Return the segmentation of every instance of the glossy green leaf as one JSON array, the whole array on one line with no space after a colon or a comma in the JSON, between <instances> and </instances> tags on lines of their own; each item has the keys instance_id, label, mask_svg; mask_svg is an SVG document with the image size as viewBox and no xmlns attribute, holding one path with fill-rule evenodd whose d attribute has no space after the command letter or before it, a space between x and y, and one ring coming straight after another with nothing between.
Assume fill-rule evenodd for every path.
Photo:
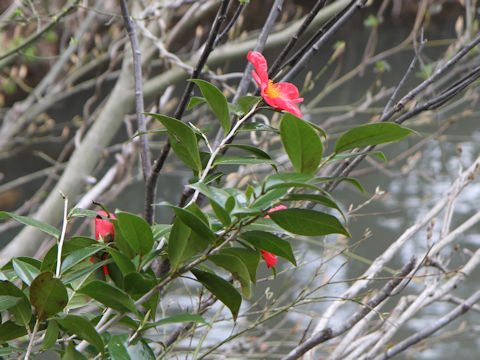
<instances>
[{"instance_id":1,"label":"glossy green leaf","mask_svg":"<svg viewBox=\"0 0 480 360\"><path fill-rule=\"evenodd\" d=\"M337 233L350 237L349 233L336 217L322 212L306 209L286 209L270 213L271 219L278 225L284 229L294 234L309 236L319 236Z\"/></svg>"},{"instance_id":2,"label":"glossy green leaf","mask_svg":"<svg viewBox=\"0 0 480 360\"><path fill-rule=\"evenodd\" d=\"M98 351L103 353L104 349L104 343L102 338L91 323L82 317L77 315L68 315L63 318L59 318L55 319L61 326L82 339L94 346Z\"/></svg>"},{"instance_id":3,"label":"glossy green leaf","mask_svg":"<svg viewBox=\"0 0 480 360\"><path fill-rule=\"evenodd\" d=\"M143 331L160 326L168 324L187 322L202 323L206 323L206 322L202 316L195 314L179 314L168 317L167 317L155 322L146 324L141 330Z\"/></svg>"},{"instance_id":4,"label":"glossy green leaf","mask_svg":"<svg viewBox=\"0 0 480 360\"><path fill-rule=\"evenodd\" d=\"M192 229L192 231L203 237L209 241L213 242L216 238L216 235L202 219L191 211L172 205L166 202L163 202L159 205L164 205L172 208L176 215L176 216L180 218L185 225Z\"/></svg>"},{"instance_id":5,"label":"glossy green leaf","mask_svg":"<svg viewBox=\"0 0 480 360\"><path fill-rule=\"evenodd\" d=\"M22 326L18 325L12 321L8 320L1 324L0 325L0 341L7 341L19 338L27 334L27 331L25 325Z\"/></svg>"},{"instance_id":6,"label":"glossy green leaf","mask_svg":"<svg viewBox=\"0 0 480 360\"><path fill-rule=\"evenodd\" d=\"M251 206L255 208L263 209L267 209L271 207L274 202L279 199L286 195L288 191L288 188L281 188L277 189L273 189L268 191L263 195L259 197L253 202Z\"/></svg>"},{"instance_id":7,"label":"glossy green leaf","mask_svg":"<svg viewBox=\"0 0 480 360\"><path fill-rule=\"evenodd\" d=\"M19 260L18 258L14 258L13 260L12 258L12 265L15 272L22 281L28 285L30 285L35 278L40 274L40 270L36 267L24 261Z\"/></svg>"},{"instance_id":8,"label":"glossy green leaf","mask_svg":"<svg viewBox=\"0 0 480 360\"><path fill-rule=\"evenodd\" d=\"M75 342L71 341L70 341L61 359L62 360L87 360L87 359L83 354L76 350L75 345L76 347Z\"/></svg>"},{"instance_id":9,"label":"glossy green leaf","mask_svg":"<svg viewBox=\"0 0 480 360\"><path fill-rule=\"evenodd\" d=\"M415 132L413 130L406 128L394 123L371 123L373 124L360 125L342 134L335 144L335 152L338 153L348 150L372 145L376 145L384 143L393 142L400 140Z\"/></svg>"},{"instance_id":10,"label":"glossy green leaf","mask_svg":"<svg viewBox=\"0 0 480 360\"><path fill-rule=\"evenodd\" d=\"M90 238L84 237L72 237L69 241L65 241L63 245L62 257L64 258L73 252L81 249L93 246L100 245L97 241ZM42 271L49 270L54 272L56 268L57 254L57 244L54 244L48 251L46 255L45 255L41 264L40 270Z\"/></svg>"},{"instance_id":11,"label":"glossy green leaf","mask_svg":"<svg viewBox=\"0 0 480 360\"><path fill-rule=\"evenodd\" d=\"M32 314L30 303L28 299L24 293L16 286L12 283L6 280L2 280L4 281L0 281L0 296L11 296L20 299L14 306L8 308L10 313L15 316L15 321L20 324L29 324Z\"/></svg>"},{"instance_id":12,"label":"glossy green leaf","mask_svg":"<svg viewBox=\"0 0 480 360\"><path fill-rule=\"evenodd\" d=\"M315 202L324 206L338 210L342 215L343 217L343 213L337 204L330 197L322 195L316 194L289 194L289 195L282 199L282 201L310 201Z\"/></svg>"},{"instance_id":13,"label":"glossy green leaf","mask_svg":"<svg viewBox=\"0 0 480 360\"><path fill-rule=\"evenodd\" d=\"M231 255L227 253L211 255L207 258L211 261L216 265L223 268L228 271L232 274L233 278L239 281L242 287L242 291L244 295L248 298L252 296L251 290L250 277L249 272L246 266L238 257Z\"/></svg>"},{"instance_id":14,"label":"glossy green leaf","mask_svg":"<svg viewBox=\"0 0 480 360\"><path fill-rule=\"evenodd\" d=\"M240 237L260 250L264 250L274 254L287 260L296 266L296 261L290 244L289 242L271 233L263 231L253 230L241 234Z\"/></svg>"},{"instance_id":15,"label":"glossy green leaf","mask_svg":"<svg viewBox=\"0 0 480 360\"><path fill-rule=\"evenodd\" d=\"M124 284L125 290L134 300L138 300L142 296L152 289L156 284L155 280L147 277L137 272L133 272L125 276Z\"/></svg>"},{"instance_id":16,"label":"glossy green leaf","mask_svg":"<svg viewBox=\"0 0 480 360\"><path fill-rule=\"evenodd\" d=\"M227 281L220 277L208 272L196 269L192 269L191 271L196 278L201 283L214 295L224 304L229 308L232 314L234 321L237 318L242 300L241 296L235 288Z\"/></svg>"},{"instance_id":17,"label":"glossy green leaf","mask_svg":"<svg viewBox=\"0 0 480 360\"><path fill-rule=\"evenodd\" d=\"M209 198L209 201L212 208L218 220L226 227L228 227L231 223L231 219L229 213L219 204L214 200L211 198Z\"/></svg>"},{"instance_id":18,"label":"glossy green leaf","mask_svg":"<svg viewBox=\"0 0 480 360\"><path fill-rule=\"evenodd\" d=\"M132 272L136 272L136 268L132 261L126 255L119 251L113 248L108 248L108 252L112 257L115 263L123 274L126 275Z\"/></svg>"},{"instance_id":19,"label":"glossy green leaf","mask_svg":"<svg viewBox=\"0 0 480 360\"><path fill-rule=\"evenodd\" d=\"M10 309L12 307L16 306L22 299L22 298L9 295L0 295L0 311L2 311Z\"/></svg>"},{"instance_id":20,"label":"glossy green leaf","mask_svg":"<svg viewBox=\"0 0 480 360\"><path fill-rule=\"evenodd\" d=\"M360 183L357 179L348 177L331 177L329 178L315 178L315 182L318 183L333 182L337 181L342 182L347 182L351 184L361 191L360 192L364 194L366 192L365 191Z\"/></svg>"},{"instance_id":21,"label":"glossy green leaf","mask_svg":"<svg viewBox=\"0 0 480 360\"><path fill-rule=\"evenodd\" d=\"M52 319L48 321L47 330L46 328L45 336L42 343L42 348L45 350L52 348L55 345L58 338L59 332L59 328L58 323L54 320Z\"/></svg>"},{"instance_id":22,"label":"glossy green leaf","mask_svg":"<svg viewBox=\"0 0 480 360\"><path fill-rule=\"evenodd\" d=\"M110 263L114 260L110 258L105 260L93 263L88 263L88 265L79 267L79 269L74 269L62 276L61 280L64 284L68 285L77 280L82 278L86 279L87 278L98 269L99 269L105 265Z\"/></svg>"},{"instance_id":23,"label":"glossy green leaf","mask_svg":"<svg viewBox=\"0 0 480 360\"><path fill-rule=\"evenodd\" d=\"M215 159L214 163L215 167L217 165L254 165L261 164L278 165L277 161L266 159L248 157L224 156L220 156Z\"/></svg>"},{"instance_id":24,"label":"glossy green leaf","mask_svg":"<svg viewBox=\"0 0 480 360\"><path fill-rule=\"evenodd\" d=\"M154 240L153 239L153 235L149 224L142 218L136 215L126 212L116 212L117 219L117 223L120 230L132 249L142 256L148 253L152 249Z\"/></svg>"},{"instance_id":25,"label":"glossy green leaf","mask_svg":"<svg viewBox=\"0 0 480 360\"><path fill-rule=\"evenodd\" d=\"M369 151L365 152L359 152L343 154L339 154L335 156L330 160L326 163L328 164L341 160L347 159L348 158L352 158L360 156L368 155L369 156L374 156L378 158L384 162L388 161L387 160L383 152L379 151Z\"/></svg>"},{"instance_id":26,"label":"glossy green leaf","mask_svg":"<svg viewBox=\"0 0 480 360\"><path fill-rule=\"evenodd\" d=\"M250 275L250 279L255 285L256 281L256 273L260 260L260 254L256 251L251 250L246 248L233 247L231 248L226 248L220 251L220 254L226 254L234 256L240 259L244 263L247 268Z\"/></svg>"},{"instance_id":27,"label":"glossy green leaf","mask_svg":"<svg viewBox=\"0 0 480 360\"><path fill-rule=\"evenodd\" d=\"M155 355L151 349L144 340L140 340L134 343L128 343L128 334L112 336L109 341L108 346L109 353L112 360L155 360Z\"/></svg>"},{"instance_id":28,"label":"glossy green leaf","mask_svg":"<svg viewBox=\"0 0 480 360\"><path fill-rule=\"evenodd\" d=\"M282 142L295 171L301 173L314 174L320 164L323 152L323 146L320 137L310 124L291 114L285 113L282 117L280 128L280 133Z\"/></svg>"},{"instance_id":29,"label":"glossy green leaf","mask_svg":"<svg viewBox=\"0 0 480 360\"><path fill-rule=\"evenodd\" d=\"M243 96L238 99L237 103L241 109L244 114L249 112L252 108L262 100L262 98L258 96L252 96L246 95L248 96Z\"/></svg>"},{"instance_id":30,"label":"glossy green leaf","mask_svg":"<svg viewBox=\"0 0 480 360\"><path fill-rule=\"evenodd\" d=\"M188 226L183 223L178 216L175 220L171 230L168 242L168 255L171 264L172 270L175 270L181 265L184 258L184 253L187 245L188 239L191 234L191 230Z\"/></svg>"},{"instance_id":31,"label":"glossy green leaf","mask_svg":"<svg viewBox=\"0 0 480 360\"><path fill-rule=\"evenodd\" d=\"M90 247L83 248L75 251L66 256L63 260L61 266L61 273L65 272L86 259L90 257L107 246L99 244L94 246Z\"/></svg>"},{"instance_id":32,"label":"glossy green leaf","mask_svg":"<svg viewBox=\"0 0 480 360\"><path fill-rule=\"evenodd\" d=\"M58 239L60 235L60 231L54 227L49 224L44 223L34 219L4 211L0 211L0 219L10 218L15 220L23 224L27 225L32 226Z\"/></svg>"},{"instance_id":33,"label":"glossy green leaf","mask_svg":"<svg viewBox=\"0 0 480 360\"><path fill-rule=\"evenodd\" d=\"M30 301L35 310L36 315L42 320L45 320L63 310L68 302L68 294L65 285L58 279L54 277L53 273L49 271L45 271L38 275L32 283L30 287Z\"/></svg>"},{"instance_id":34,"label":"glossy green leaf","mask_svg":"<svg viewBox=\"0 0 480 360\"><path fill-rule=\"evenodd\" d=\"M269 154L257 147L248 145L234 144L228 144L230 145L226 145L226 147L235 148L237 148L248 152L252 154L256 157L264 159L272 159Z\"/></svg>"},{"instance_id":35,"label":"glossy green leaf","mask_svg":"<svg viewBox=\"0 0 480 360\"><path fill-rule=\"evenodd\" d=\"M193 79L189 81L191 81L198 85L203 96L219 121L222 128L225 134L229 132L231 127L230 117L229 113L228 104L227 100L221 91L216 87L210 83L206 81L199 79Z\"/></svg>"},{"instance_id":36,"label":"glossy green leaf","mask_svg":"<svg viewBox=\"0 0 480 360\"><path fill-rule=\"evenodd\" d=\"M194 131L190 127L179 120L162 115L149 113L149 115L160 121L167 129L169 133L169 140L173 150L182 161L193 170L197 172L202 171L202 165L199 152L197 138Z\"/></svg>"},{"instance_id":37,"label":"glossy green leaf","mask_svg":"<svg viewBox=\"0 0 480 360\"><path fill-rule=\"evenodd\" d=\"M136 313L136 309L134 304L132 300L129 295L122 290L110 284L97 280L95 280L88 283L81 288L76 292L84 294L92 298L106 306L118 311L123 312L131 312Z\"/></svg>"},{"instance_id":38,"label":"glossy green leaf","mask_svg":"<svg viewBox=\"0 0 480 360\"><path fill-rule=\"evenodd\" d=\"M191 110L193 108L198 105L206 102L206 99L202 97L193 96L192 98L191 96L189 103L187 107L187 110Z\"/></svg>"}]
</instances>

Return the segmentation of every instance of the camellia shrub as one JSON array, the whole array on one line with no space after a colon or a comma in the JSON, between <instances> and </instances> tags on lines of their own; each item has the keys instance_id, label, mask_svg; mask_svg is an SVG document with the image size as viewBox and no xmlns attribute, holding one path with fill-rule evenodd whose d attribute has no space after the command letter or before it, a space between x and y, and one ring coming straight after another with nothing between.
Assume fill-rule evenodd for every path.
<instances>
[{"instance_id":1,"label":"camellia shrub","mask_svg":"<svg viewBox=\"0 0 480 360\"><path fill-rule=\"evenodd\" d=\"M75 358L85 351L92 357L110 357L118 360L140 352L143 358L154 358L149 342L148 331L174 322L206 322L200 314L181 314L158 319L159 298L169 297L167 285L189 274L230 310L233 322L237 318L243 297L250 298L257 278L257 269L262 259L274 271L278 256L295 265L296 261L291 240L296 235L314 238L331 234L350 236L340 207L323 185L343 181L350 182L362 192L362 186L355 179L346 177L317 177L316 173L324 166L349 157L357 157L359 153L349 154L349 150L401 140L413 132L409 129L393 123L373 123L352 128L338 138L332 151L325 153L323 140L327 135L321 128L304 120L297 104L302 101L296 86L290 83L275 83L269 79L266 59L258 52L249 52L247 58L256 68L251 74L260 88L261 96L243 96L235 104L229 103L220 90L206 80L192 79L203 96L192 98L189 109L206 102L217 119L223 131L223 138L215 145L209 133L171 117L153 113L148 114L160 122L168 134L169 143L175 154L192 172L190 201L182 207L165 202L155 205L171 209L174 220L169 224L149 224L143 218L128 212L117 210L114 214L104 209L97 212L72 208L65 217L65 223L74 217L85 216L95 218L95 239L84 237L67 238L66 234L46 224L7 212L0 213L3 218L10 217L54 236L58 241L41 260L27 257L14 258L2 269L3 279L0 283L0 302L9 319L0 325L0 335L6 345L2 351L21 352L17 340L27 336L26 359L32 351L53 349L61 354ZM221 187L221 179L225 174L217 170L223 164L269 164L276 171L256 184L248 184L242 188ZM293 171L286 171L267 153L255 146L236 142L238 133L259 130L279 134L283 148L290 160ZM253 115L261 111L267 113L282 112L278 128L252 122ZM93 305L98 311L85 313L76 310ZM239 149L240 156L227 156L226 149ZM363 154L385 158L381 152L371 152Z\"/></svg>"}]
</instances>

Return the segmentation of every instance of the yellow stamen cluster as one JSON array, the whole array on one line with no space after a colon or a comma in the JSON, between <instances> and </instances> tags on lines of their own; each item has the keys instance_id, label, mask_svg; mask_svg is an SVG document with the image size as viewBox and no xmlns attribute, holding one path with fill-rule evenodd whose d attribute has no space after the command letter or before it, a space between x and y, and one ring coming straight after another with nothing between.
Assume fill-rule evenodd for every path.
<instances>
[{"instance_id":1,"label":"yellow stamen cluster","mask_svg":"<svg viewBox=\"0 0 480 360\"><path fill-rule=\"evenodd\" d=\"M279 86L274 84L272 80L269 80L269 83L267 89L265 90L265 94L269 96L270 98L274 98L281 97L281 92L280 94Z\"/></svg>"}]
</instances>

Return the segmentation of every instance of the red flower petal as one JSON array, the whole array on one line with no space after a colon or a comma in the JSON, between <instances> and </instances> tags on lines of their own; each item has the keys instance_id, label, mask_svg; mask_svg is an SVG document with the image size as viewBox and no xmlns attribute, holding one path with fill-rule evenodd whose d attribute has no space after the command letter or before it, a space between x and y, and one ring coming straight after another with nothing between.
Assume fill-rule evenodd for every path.
<instances>
[{"instance_id":1,"label":"red flower petal","mask_svg":"<svg viewBox=\"0 0 480 360\"><path fill-rule=\"evenodd\" d=\"M296 86L290 83L276 83L277 88L281 93L284 98L287 99L291 100L293 102L302 102L304 98L299 98L299 92Z\"/></svg>"},{"instance_id":2,"label":"red flower petal","mask_svg":"<svg viewBox=\"0 0 480 360\"><path fill-rule=\"evenodd\" d=\"M265 84L268 86L268 68L266 60L262 54L256 51L250 51L247 55L247 60L252 63L255 69L257 75L260 82L256 80L259 85L259 86Z\"/></svg>"},{"instance_id":3,"label":"red flower petal","mask_svg":"<svg viewBox=\"0 0 480 360\"><path fill-rule=\"evenodd\" d=\"M276 265L277 261L277 259L276 255L273 254L264 250L261 250L261 253L265 261L268 268L270 268Z\"/></svg>"},{"instance_id":4,"label":"red flower petal","mask_svg":"<svg viewBox=\"0 0 480 360\"><path fill-rule=\"evenodd\" d=\"M267 101L267 98L264 98L267 103L273 107L279 110L283 110L291 113L296 116L300 118L304 117L303 116L299 109L293 102L280 97L276 97L278 98L269 98L269 101Z\"/></svg>"},{"instance_id":5,"label":"red flower petal","mask_svg":"<svg viewBox=\"0 0 480 360\"><path fill-rule=\"evenodd\" d=\"M271 213L277 211L287 209L287 206L286 206L282 204L279 205L274 207L268 210L267 213ZM268 215L264 216L264 218L271 218L269 217L271 216Z\"/></svg>"}]
</instances>

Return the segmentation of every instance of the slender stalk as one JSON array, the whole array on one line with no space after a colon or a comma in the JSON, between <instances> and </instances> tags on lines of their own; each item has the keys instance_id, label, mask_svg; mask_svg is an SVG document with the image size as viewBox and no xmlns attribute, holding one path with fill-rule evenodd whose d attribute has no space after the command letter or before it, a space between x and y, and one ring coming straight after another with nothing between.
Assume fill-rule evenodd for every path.
<instances>
[{"instance_id":1,"label":"slender stalk","mask_svg":"<svg viewBox=\"0 0 480 360\"><path fill-rule=\"evenodd\" d=\"M120 5L126 29L130 40L132 51L134 72L135 84L135 102L138 130L143 135L140 135L140 150L143 174L144 180L147 180L151 172L151 163L147 137L145 134L146 130L146 122L144 112L143 89L143 85L141 63L141 53L140 51L134 23L129 13L127 5L125 0L120 0Z\"/></svg>"},{"instance_id":2,"label":"slender stalk","mask_svg":"<svg viewBox=\"0 0 480 360\"><path fill-rule=\"evenodd\" d=\"M28 346L27 345L27 350L25 355L24 360L29 360L33 347L35 340L36 335L39 327L40 319L41 318L37 317L32 334L31 334Z\"/></svg>"},{"instance_id":3,"label":"slender stalk","mask_svg":"<svg viewBox=\"0 0 480 360\"><path fill-rule=\"evenodd\" d=\"M236 132L243 123L250 118L250 117L257 109L258 103L252 107L248 113L243 116L240 120L238 120L234 126L215 149L211 154L207 164L205 167L199 180L199 182L203 182L213 167L213 163L215 159L218 154L223 148L236 134ZM196 201L199 194L199 190L196 190L187 206Z\"/></svg>"},{"instance_id":4,"label":"slender stalk","mask_svg":"<svg viewBox=\"0 0 480 360\"><path fill-rule=\"evenodd\" d=\"M151 172L146 181L145 200L145 219L151 224L153 224L154 218L154 209L155 193L158 177L167 157L171 147L167 139L165 144L159 156L153 165ZM213 50L215 45L215 40L220 30L221 25L224 21L230 0L223 0L221 5L218 11L202 53L192 74L192 78L198 78L209 56ZM173 117L180 120L188 104L189 99L190 99L194 83L188 82L179 104Z\"/></svg>"},{"instance_id":5,"label":"slender stalk","mask_svg":"<svg viewBox=\"0 0 480 360\"><path fill-rule=\"evenodd\" d=\"M61 195L64 200L64 207L63 222L60 239L59 240L57 251L57 259L56 274L56 278L60 278L61 264L61 260L66 231L66 229L68 221L67 217L68 211L68 199L62 192Z\"/></svg>"}]
</instances>

